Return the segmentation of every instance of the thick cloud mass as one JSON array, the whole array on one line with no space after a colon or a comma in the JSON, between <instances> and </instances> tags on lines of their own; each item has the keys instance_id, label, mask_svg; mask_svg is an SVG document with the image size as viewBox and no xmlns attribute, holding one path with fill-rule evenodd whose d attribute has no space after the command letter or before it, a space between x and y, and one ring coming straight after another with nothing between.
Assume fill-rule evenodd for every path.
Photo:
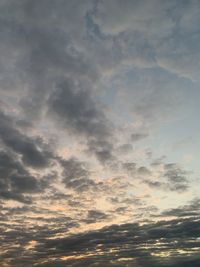
<instances>
[{"instance_id":1,"label":"thick cloud mass","mask_svg":"<svg viewBox=\"0 0 200 267\"><path fill-rule=\"evenodd\" d=\"M0 0L0 206L0 266L5 267L24 267L28 266L45 267L57 266L98 267L170 267L193 267L200 266L199 249L200 216L199 207L199 121L200 105L199 81L200 4L198 0L177 1L139 0Z\"/></svg>"},{"instance_id":2,"label":"thick cloud mass","mask_svg":"<svg viewBox=\"0 0 200 267\"><path fill-rule=\"evenodd\" d=\"M11 199L16 200L22 202L30 202L30 200L28 196L26 197L22 194L25 193L31 194L39 192L42 190L42 186L40 182L25 169L21 162L14 159L14 155L1 151L0 156L0 168L1 172L0 177L0 186L1 184L0 193L0 198L7 199Z\"/></svg>"},{"instance_id":3,"label":"thick cloud mass","mask_svg":"<svg viewBox=\"0 0 200 267\"><path fill-rule=\"evenodd\" d=\"M25 250L21 251L22 260L23 264L27 264L31 259L34 266L51 266L55 265L60 266L102 266L103 263L107 266L121 266L121 264L128 267L133 265L138 267L147 266L171 266L175 267L182 266L198 266L200 261L199 256L199 232L200 228L199 219L191 217L191 219L182 219L172 220L167 222L163 221L153 224L147 224L140 226L136 223L125 224L121 225L114 225L103 229L82 234L78 234L64 238L58 238L53 240L49 240L45 229L39 228L34 237L36 244L32 256ZM19 230L17 229L9 234L3 234L3 239L9 236L10 240L18 239ZM27 242L32 239L29 233L25 232L21 234L21 242ZM96 218L103 217L96 210L89 213ZM21 266L20 259L15 259L15 266ZM7 254L8 259L12 252L10 248ZM166 259L162 259L166 253Z\"/></svg>"},{"instance_id":4,"label":"thick cloud mass","mask_svg":"<svg viewBox=\"0 0 200 267\"><path fill-rule=\"evenodd\" d=\"M48 165L48 154L44 152L44 153L37 147L37 143L33 140L16 129L16 127L14 123L10 117L2 113L0 113L0 122L1 126L0 135L2 141L5 145L7 147L11 149L15 152L21 155L24 162L24 163L36 168L40 168L44 167Z\"/></svg>"},{"instance_id":5,"label":"thick cloud mass","mask_svg":"<svg viewBox=\"0 0 200 267\"><path fill-rule=\"evenodd\" d=\"M111 131L112 128L101 109L97 107L97 105L94 101L91 96L91 92L87 89L82 89L75 86L73 82L69 82L65 81L57 87L50 97L49 101L49 105L50 111L64 127L79 135L82 134L87 140L89 150L96 155L98 159L102 162L112 159L112 150L113 146L110 140L112 136Z\"/></svg>"}]
</instances>

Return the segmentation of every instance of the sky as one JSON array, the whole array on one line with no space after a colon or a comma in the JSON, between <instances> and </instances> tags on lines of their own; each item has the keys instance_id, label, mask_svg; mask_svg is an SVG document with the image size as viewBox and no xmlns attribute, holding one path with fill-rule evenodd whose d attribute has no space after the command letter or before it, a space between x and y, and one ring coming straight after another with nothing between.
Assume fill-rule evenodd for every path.
<instances>
[{"instance_id":1,"label":"sky","mask_svg":"<svg viewBox=\"0 0 200 267\"><path fill-rule=\"evenodd\" d=\"M0 0L0 266L5 267L104 267L200 267L200 198L199 194L200 176L199 162L200 154L199 122L200 106L200 0L194 0L51 0Z\"/></svg>"}]
</instances>

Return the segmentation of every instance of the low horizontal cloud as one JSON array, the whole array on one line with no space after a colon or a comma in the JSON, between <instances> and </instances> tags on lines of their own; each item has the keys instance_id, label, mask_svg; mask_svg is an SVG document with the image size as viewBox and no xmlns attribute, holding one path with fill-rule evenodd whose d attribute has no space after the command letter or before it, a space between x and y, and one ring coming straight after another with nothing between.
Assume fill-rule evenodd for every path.
<instances>
[{"instance_id":1,"label":"low horizontal cloud","mask_svg":"<svg viewBox=\"0 0 200 267\"><path fill-rule=\"evenodd\" d=\"M175 267L186 265L194 266L198 266L200 259L198 254L199 250L199 243L197 238L199 237L199 220L195 219L178 219L169 221L162 221L155 223L148 223L141 226L135 223L119 225L113 225L96 231L69 236L65 238L59 238L52 240L47 239L47 232L38 228L34 235L35 245L28 253L23 249L28 242L32 240L30 235L24 232L21 233L21 250L17 250L19 255L27 255L23 264L30 261L36 266L51 266L58 263L58 267L62 264L67 264L67 266L102 266L102 264L107 264L107 266L121 266L122 263L127 264L124 266L130 266L134 265L139 267L152 266L160 267L169 265ZM3 236L10 236L9 240L15 240L19 243L19 230L17 229L12 233L4 233ZM93 211L90 214L98 218L101 214ZM19 260L15 258L15 263L17 267L21 264ZM11 252L8 248L7 256L8 258ZM186 253L185 255L180 252L180 249ZM48 238L51 232L49 229ZM179 238L184 235L184 239ZM12 253L16 253L14 250Z\"/></svg>"}]
</instances>

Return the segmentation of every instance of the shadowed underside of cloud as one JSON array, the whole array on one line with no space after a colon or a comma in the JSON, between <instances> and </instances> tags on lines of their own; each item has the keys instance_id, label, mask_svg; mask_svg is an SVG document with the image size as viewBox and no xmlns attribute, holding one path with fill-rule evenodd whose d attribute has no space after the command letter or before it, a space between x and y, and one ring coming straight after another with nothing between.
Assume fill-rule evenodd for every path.
<instances>
[{"instance_id":1,"label":"shadowed underside of cloud","mask_svg":"<svg viewBox=\"0 0 200 267\"><path fill-rule=\"evenodd\" d=\"M0 154L0 198L14 200L21 202L27 203L31 203L31 195L36 193L40 193L48 186L49 182L43 178L41 174L32 174L30 168L41 171L41 170L50 166L50 162L53 158L53 155L51 151L44 148L42 142L36 138L30 137L23 133L18 129L16 120L5 114L2 111L0 114L0 125L1 123L0 136L1 147Z\"/></svg>"},{"instance_id":2,"label":"shadowed underside of cloud","mask_svg":"<svg viewBox=\"0 0 200 267\"><path fill-rule=\"evenodd\" d=\"M16 229L7 233L1 235L10 242L15 239L15 245L20 244L22 250L9 249L3 255L3 260L13 263L12 257L16 252L21 257L14 260L16 267L23 266L31 262L35 266L89 266L93 267L102 265L114 267L123 265L128 267L134 266L143 267L150 266L159 267L174 266L172 267L184 266L197 267L200 262L199 252L200 224L199 217L191 217L190 219L182 218L174 220L142 225L136 224L115 225L92 232L74 235L64 238L57 238L52 240L48 240L51 235L51 230L40 228L42 227L35 228L35 234L32 236L32 231L28 232L21 232L20 237L19 236L20 229L16 227ZM91 211L90 216L99 218L103 215L97 212ZM25 250L28 243L30 246L29 250Z\"/></svg>"},{"instance_id":3,"label":"shadowed underside of cloud","mask_svg":"<svg viewBox=\"0 0 200 267\"><path fill-rule=\"evenodd\" d=\"M179 192L179 193L184 192L188 190L189 186L188 172L178 166L178 165L174 163L170 163L168 164L164 164L163 167L163 173L160 175L159 180L155 180L153 181L150 179L143 179L143 183L147 184L149 187L154 188Z\"/></svg>"},{"instance_id":4,"label":"shadowed underside of cloud","mask_svg":"<svg viewBox=\"0 0 200 267\"><path fill-rule=\"evenodd\" d=\"M54 91L50 96L48 103L50 112L62 126L75 134L79 136L81 135L85 137L87 141L88 148L91 154L93 152L102 163L111 160L115 157L112 155L113 145L111 141L113 136L112 135L112 127L111 123L107 120L103 111L98 105L92 98L90 90L86 87L85 89L75 85L73 81L66 80L61 83Z\"/></svg>"},{"instance_id":5,"label":"shadowed underside of cloud","mask_svg":"<svg viewBox=\"0 0 200 267\"><path fill-rule=\"evenodd\" d=\"M40 150L36 140L27 136L18 130L15 121L10 117L1 112L0 115L0 125L1 123L0 136L1 140L5 146L18 154L22 156L22 161L26 164L34 168L43 168L48 166L49 161L48 161L51 155L46 152L44 152Z\"/></svg>"}]
</instances>

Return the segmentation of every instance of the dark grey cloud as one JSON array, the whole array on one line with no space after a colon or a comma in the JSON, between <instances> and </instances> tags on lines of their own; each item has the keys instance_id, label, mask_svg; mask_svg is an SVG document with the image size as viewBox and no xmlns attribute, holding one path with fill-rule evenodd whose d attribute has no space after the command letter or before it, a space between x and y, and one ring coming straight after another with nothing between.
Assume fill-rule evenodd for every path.
<instances>
[{"instance_id":1,"label":"dark grey cloud","mask_svg":"<svg viewBox=\"0 0 200 267\"><path fill-rule=\"evenodd\" d=\"M29 203L31 200L30 195L34 193L38 193L42 191L44 187L42 182L28 172L28 171L23 165L20 161L15 159L14 155L7 153L4 151L0 151L0 197L4 199L12 199L17 201ZM29 195L24 195L24 194L28 194Z\"/></svg>"},{"instance_id":2,"label":"dark grey cloud","mask_svg":"<svg viewBox=\"0 0 200 267\"><path fill-rule=\"evenodd\" d=\"M152 163L152 167L156 167L162 164L163 164L164 168L164 172L160 175L159 180L145 179L141 182L143 182L149 185L150 187L155 188L166 190L174 191L180 193L187 191L189 188L189 181L188 176L189 172L185 170L181 167L179 166L175 163L162 163L163 159L157 161Z\"/></svg>"},{"instance_id":3,"label":"dark grey cloud","mask_svg":"<svg viewBox=\"0 0 200 267\"><path fill-rule=\"evenodd\" d=\"M122 170L126 172L129 176L133 176L131 177L138 179L136 178L144 179L144 178L149 176L151 175L151 171L148 167L144 166L136 166L138 165L134 162L125 162L121 164Z\"/></svg>"},{"instance_id":4,"label":"dark grey cloud","mask_svg":"<svg viewBox=\"0 0 200 267\"><path fill-rule=\"evenodd\" d=\"M181 207L171 209L163 211L162 214L163 216L167 216L184 217L193 217L197 216L197 218L200 214L200 199L197 198L193 200L188 204Z\"/></svg>"},{"instance_id":5,"label":"dark grey cloud","mask_svg":"<svg viewBox=\"0 0 200 267\"><path fill-rule=\"evenodd\" d=\"M69 160L62 160L61 158L60 162L63 168L63 170L64 182L65 180L67 184L68 181L79 179L87 179L89 175L89 170L88 172L87 167L84 162L78 161L78 160L74 158L70 158Z\"/></svg>"},{"instance_id":6,"label":"dark grey cloud","mask_svg":"<svg viewBox=\"0 0 200 267\"><path fill-rule=\"evenodd\" d=\"M138 168L137 172L138 174L144 176L152 174L151 173L151 172L147 167L143 166L142 166Z\"/></svg>"},{"instance_id":7,"label":"dark grey cloud","mask_svg":"<svg viewBox=\"0 0 200 267\"><path fill-rule=\"evenodd\" d=\"M48 166L51 155L50 153L46 151L42 151L41 148L37 142L37 140L33 140L35 139L29 137L18 130L14 121L11 117L8 116L1 112L0 115L0 125L1 123L0 136L1 140L5 146L15 152L20 156L21 156L24 163L32 167L37 168L43 168Z\"/></svg>"},{"instance_id":8,"label":"dark grey cloud","mask_svg":"<svg viewBox=\"0 0 200 267\"><path fill-rule=\"evenodd\" d=\"M144 179L143 182L144 183L148 185L149 187L159 189L166 191L172 191L180 193L184 192L188 190L188 185L184 183L183 184L181 183L174 183L176 184L168 182L167 184L167 182L153 181L149 179Z\"/></svg>"},{"instance_id":9,"label":"dark grey cloud","mask_svg":"<svg viewBox=\"0 0 200 267\"><path fill-rule=\"evenodd\" d=\"M129 267L131 266L144 267L149 266L164 267L171 266L175 267L180 266L196 266L200 263L199 252L199 243L198 239L200 231L199 219L191 218L190 220L186 219L179 219L168 221L162 221L155 223L148 223L141 225L134 223L119 225L114 225L95 231L79 234L69 236L65 238L59 238L52 240L47 239L53 232L49 229L45 230L44 228L38 227L34 234L34 240L37 241L34 248L28 252L22 247L33 239L30 232L22 231L17 227L13 231L2 234L11 243L14 239L16 244L21 244L20 250L16 248L12 250L8 249L7 253L3 255L3 259L9 258L11 267L15 261L15 266L22 266L30 262L36 266L52 266L57 263L69 266L101 266L105 264L112 267L121 265ZM10 258L11 254L21 255L14 260ZM181 251L187 251L188 255L181 254ZM91 214L94 216L96 212Z\"/></svg>"},{"instance_id":10,"label":"dark grey cloud","mask_svg":"<svg viewBox=\"0 0 200 267\"><path fill-rule=\"evenodd\" d=\"M143 204L143 200L141 198L135 197L124 198L116 197L109 197L109 201L114 204L120 204L124 206L122 207L119 207L119 211L122 208L123 211L123 209L127 209L131 206L129 205L137 205L139 206Z\"/></svg>"},{"instance_id":11,"label":"dark grey cloud","mask_svg":"<svg viewBox=\"0 0 200 267\"><path fill-rule=\"evenodd\" d=\"M13 68L15 73L15 80L21 80L19 86L26 86L25 97L21 97L19 102L25 112L25 115L33 119L35 114L42 113L47 99L50 94L50 107L60 118L64 122L66 127L87 135L93 137L107 134L108 131L103 112L98 110L94 101L91 101L90 89L82 90L77 91L74 85L75 82L84 83L91 85L98 77L96 69L96 65L91 62L87 53L80 52L73 40L82 34L81 29L85 31L85 18L86 12L91 5L91 1L82 2L78 1L72 3L69 1L60 1L58 3L44 1L35 1L34 4L30 1L24 1L20 5L14 2L2 5L2 10L7 10L6 15L2 12L1 17L2 21L1 26L3 28L2 35L2 40L16 51L17 55L15 64ZM55 93L54 88L55 83L59 85ZM74 23L70 23L70 18L73 18ZM7 46L7 53L9 56L9 46ZM10 66L8 59L6 63ZM15 56L11 55L11 60ZM20 76L20 71L24 74ZM69 77L71 81L68 81Z\"/></svg>"},{"instance_id":12,"label":"dark grey cloud","mask_svg":"<svg viewBox=\"0 0 200 267\"><path fill-rule=\"evenodd\" d=\"M81 90L81 88L75 86L74 82L65 81L57 87L50 97L49 102L50 110L56 115L58 120L60 119L66 128L69 127L77 133L83 134L90 138L105 138L109 133L109 127L103 112L97 108L96 104L92 98L91 93L86 89Z\"/></svg>"},{"instance_id":13,"label":"dark grey cloud","mask_svg":"<svg viewBox=\"0 0 200 267\"><path fill-rule=\"evenodd\" d=\"M86 137L90 152L94 153L100 161L105 162L113 159L112 146L112 138L111 123L107 120L102 107L98 106L92 95L94 95L94 84L98 83L100 74L95 56L91 58L91 54L88 49L87 24L87 13L91 10L94 5L93 1L68 1L60 1L56 3L44 0L40 1L24 1L19 4L13 1L9 3L3 3L1 11L1 39L3 40L2 53L6 55L5 62L2 66L4 80L0 80L2 89L9 88L14 96L20 92L20 96L14 104L22 109L27 121L31 120L33 124L39 121L43 118L50 120L54 119L62 124L67 131ZM7 69L11 69L11 75L6 75Z\"/></svg>"},{"instance_id":14,"label":"dark grey cloud","mask_svg":"<svg viewBox=\"0 0 200 267\"><path fill-rule=\"evenodd\" d=\"M86 11L90 6L89 1L83 3L75 0L72 4L70 1L60 1L56 3L44 0L42 1L24 1L19 4L14 1L2 4L0 17L1 21L1 38L3 41L1 47L3 58L1 66L3 75L1 83L3 89L9 88L13 90L23 91L23 95L20 100L20 104L25 109L25 114L32 118L39 116L43 109L46 97L52 89L52 81L57 80L58 77L64 73L73 76L89 76L91 77L96 76L94 65L90 70L90 65L84 55L77 49L71 40L78 38L80 41L80 36L85 29L85 20L84 18ZM72 18L75 23L70 23ZM25 90L22 89L26 86Z\"/></svg>"},{"instance_id":15,"label":"dark grey cloud","mask_svg":"<svg viewBox=\"0 0 200 267\"><path fill-rule=\"evenodd\" d=\"M165 170L164 177L166 177L171 185L170 187L172 189L170 190L181 191L179 192L187 190L189 185L187 175L188 177L188 172L182 169L176 164L165 164Z\"/></svg>"},{"instance_id":16,"label":"dark grey cloud","mask_svg":"<svg viewBox=\"0 0 200 267\"><path fill-rule=\"evenodd\" d=\"M128 143L121 145L116 149L119 154L121 155L133 152L133 148L132 144Z\"/></svg>"},{"instance_id":17,"label":"dark grey cloud","mask_svg":"<svg viewBox=\"0 0 200 267\"><path fill-rule=\"evenodd\" d=\"M22 193L26 192L27 193L32 192L30 193L39 192L41 191L40 185L36 178L32 176L27 176L23 177L23 176L14 175L10 177L10 182L11 188L15 191Z\"/></svg>"},{"instance_id":18,"label":"dark grey cloud","mask_svg":"<svg viewBox=\"0 0 200 267\"><path fill-rule=\"evenodd\" d=\"M90 152L94 153L101 162L109 161L114 159L114 156L112 155L113 145L111 141L112 137L112 126L106 118L104 113L92 97L90 90L82 88L78 86L72 81L67 80L58 85L55 90L50 96L48 103L49 103L49 110L52 115L55 116L56 120L69 131L74 133L79 136L80 135L86 137L88 148Z\"/></svg>"},{"instance_id":19,"label":"dark grey cloud","mask_svg":"<svg viewBox=\"0 0 200 267\"><path fill-rule=\"evenodd\" d=\"M90 186L95 184L89 177L89 173L84 163L80 162L76 159L71 159L67 160L62 160L60 161L63 168L63 172L62 177L63 175L63 180L62 180L66 187L67 188L71 188L78 191L82 191L87 190Z\"/></svg>"},{"instance_id":20,"label":"dark grey cloud","mask_svg":"<svg viewBox=\"0 0 200 267\"><path fill-rule=\"evenodd\" d=\"M59 242L49 242L49 248L53 247L57 247L59 251L68 252L72 249L75 255L84 254L89 247L89 252L95 254L90 258L83 260L84 264L88 263L94 266L97 259L99 264L103 262L110 262L110 266L114 266L118 263L117 259L131 258L130 263L126 266L131 266L135 263L138 266L149 266L153 261L152 266L167 266L167 258L162 259L158 256L152 256L153 253L160 253L166 251L162 246L156 245L156 240L162 240L162 241L168 249L173 248L175 256L171 263L171 266L176 266L179 262L180 259L183 265L186 260L183 256L179 258L177 249L185 249L193 247L198 247L198 241L192 238L198 236L199 222L183 221L177 221L179 220L168 223L163 221L156 224L148 224L140 227L136 224L130 224L119 226L112 226L96 232L75 236L71 239L64 239L62 244ZM98 246L102 252L103 256L98 256L98 253L95 253ZM185 236L185 240L179 241L180 234ZM187 244L188 240L193 240L191 245ZM76 259L70 263L72 264L76 264ZM178 240L178 242L173 245L174 240ZM189 233L187 229L191 229ZM145 245L147 249L144 249ZM194 254L194 260L196 260ZM79 264L83 262L81 260ZM193 226L194 228L189 228Z\"/></svg>"},{"instance_id":21,"label":"dark grey cloud","mask_svg":"<svg viewBox=\"0 0 200 267\"><path fill-rule=\"evenodd\" d=\"M145 138L148 137L148 134L142 133L133 133L131 136L131 140L134 142L136 142Z\"/></svg>"},{"instance_id":22,"label":"dark grey cloud","mask_svg":"<svg viewBox=\"0 0 200 267\"><path fill-rule=\"evenodd\" d=\"M17 118L7 115L1 111L0 114L0 122L1 126L0 131L0 141L1 145L0 156L1 182L0 180L1 188L1 197L8 200L11 199L21 202L31 203L32 199L31 194L40 193L46 188L47 188L54 178L53 175L31 174L30 167L38 171L50 167L51 163L53 164L53 159L55 162L55 157L49 146L44 143L42 138L28 136L26 132L19 127Z\"/></svg>"},{"instance_id":23,"label":"dark grey cloud","mask_svg":"<svg viewBox=\"0 0 200 267\"><path fill-rule=\"evenodd\" d=\"M62 176L62 181L65 185L66 188L73 189L76 191L83 192L91 189L96 190L100 190L103 185L103 183L94 181L90 176L90 172L87 167L86 163L82 162L75 158L70 158L69 160L65 160L61 159L59 161L63 169Z\"/></svg>"},{"instance_id":24,"label":"dark grey cloud","mask_svg":"<svg viewBox=\"0 0 200 267\"><path fill-rule=\"evenodd\" d=\"M8 154L1 150L0 155L0 168L1 172L0 177L0 186L1 184L0 194L1 198L6 199L13 199L19 201L25 202L28 201L29 203L30 199L28 198L26 199L21 193L20 187L16 180L16 174L18 177L17 179L28 179L25 181L34 180L35 182L34 178L30 178L30 176L28 172L24 169L22 164L18 161L14 160L12 156ZM33 189L34 191L35 183L34 185ZM29 189L31 188L26 188Z\"/></svg>"},{"instance_id":25,"label":"dark grey cloud","mask_svg":"<svg viewBox=\"0 0 200 267\"><path fill-rule=\"evenodd\" d=\"M166 184L158 181L154 181L147 179L143 180L143 182L147 184L151 187L155 188L159 188L168 187Z\"/></svg>"},{"instance_id":26,"label":"dark grey cloud","mask_svg":"<svg viewBox=\"0 0 200 267\"><path fill-rule=\"evenodd\" d=\"M136 164L137 163L131 162L127 162L122 164L122 168L130 174L133 175L135 174L137 169Z\"/></svg>"},{"instance_id":27,"label":"dark grey cloud","mask_svg":"<svg viewBox=\"0 0 200 267\"><path fill-rule=\"evenodd\" d=\"M98 222L104 221L110 218L111 217L107 214L101 211L97 210L89 210L87 216L88 217L84 220L82 221L88 224L93 223L100 223Z\"/></svg>"}]
</instances>

